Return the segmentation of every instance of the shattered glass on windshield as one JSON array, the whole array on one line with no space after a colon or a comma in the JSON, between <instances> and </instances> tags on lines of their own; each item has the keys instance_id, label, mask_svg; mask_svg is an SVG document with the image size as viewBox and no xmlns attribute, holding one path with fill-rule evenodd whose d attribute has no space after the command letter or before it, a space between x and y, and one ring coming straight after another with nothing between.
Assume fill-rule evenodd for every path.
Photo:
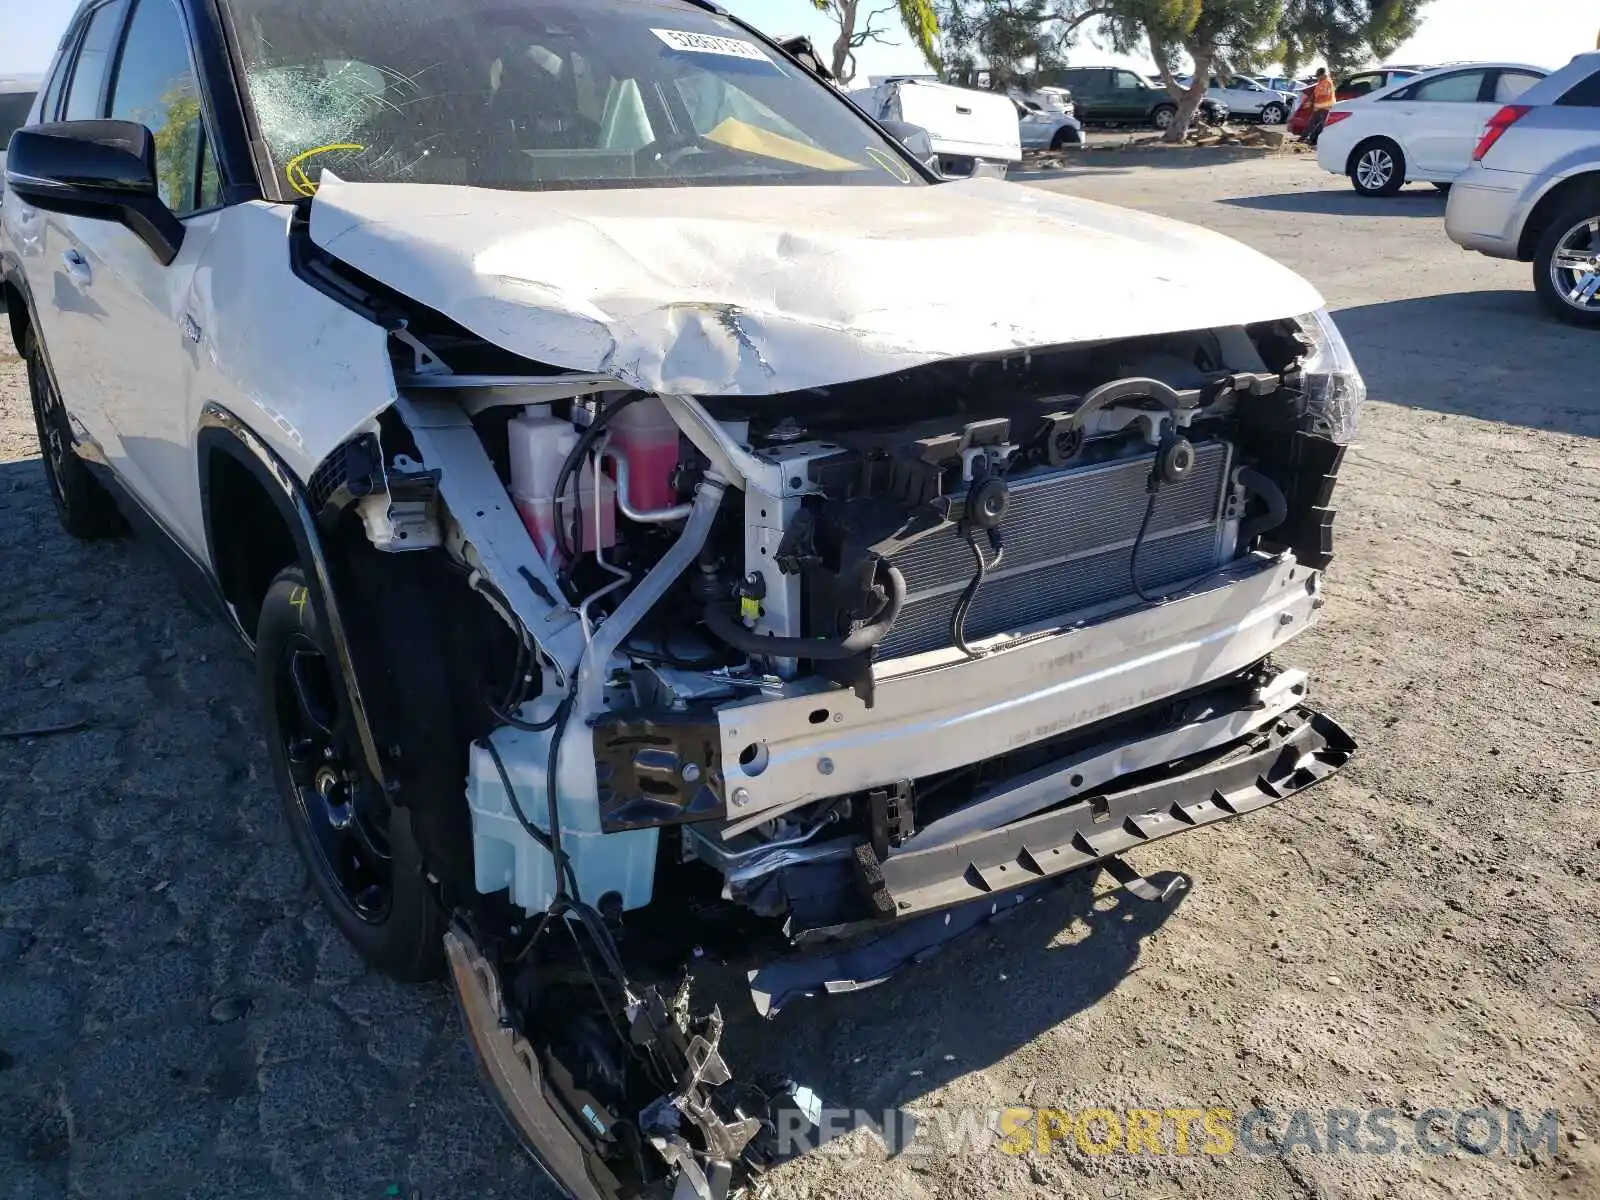
<instances>
[{"instance_id":1,"label":"shattered glass on windshield","mask_svg":"<svg viewBox=\"0 0 1600 1200\"><path fill-rule=\"evenodd\" d=\"M614 0L579 5L538 0L507 9L488 0L404 0L380 6L341 0L311 10L279 0L241 0L237 15L247 87L258 126L280 177L299 195L313 195L324 168L356 182L412 182L523 189L709 184L813 183L900 186L923 181L904 167L903 157L841 97L724 18L687 6Z\"/></svg>"}]
</instances>

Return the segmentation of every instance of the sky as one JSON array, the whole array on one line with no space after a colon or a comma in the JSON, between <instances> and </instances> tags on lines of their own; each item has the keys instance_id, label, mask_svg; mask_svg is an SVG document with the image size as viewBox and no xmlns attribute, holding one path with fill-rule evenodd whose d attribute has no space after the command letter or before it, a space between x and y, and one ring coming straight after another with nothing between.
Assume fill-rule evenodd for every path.
<instances>
[{"instance_id":1,"label":"sky","mask_svg":"<svg viewBox=\"0 0 1600 1200\"><path fill-rule=\"evenodd\" d=\"M1432 0L1420 33L1389 58L1394 62L1439 62L1488 58L1525 62L1553 68L1564 64L1575 53L1594 49L1600 29L1600 0L1458 0ZM0 75L43 71L78 0L0 0ZM828 22L805 0L721 0L727 8L771 34L809 33L821 45L831 45ZM858 54L858 76L925 70L917 52L904 42L897 45L864 47ZM1082 40L1069 59L1081 64L1125 61ZM1127 59L1127 64L1146 69L1149 64Z\"/></svg>"}]
</instances>

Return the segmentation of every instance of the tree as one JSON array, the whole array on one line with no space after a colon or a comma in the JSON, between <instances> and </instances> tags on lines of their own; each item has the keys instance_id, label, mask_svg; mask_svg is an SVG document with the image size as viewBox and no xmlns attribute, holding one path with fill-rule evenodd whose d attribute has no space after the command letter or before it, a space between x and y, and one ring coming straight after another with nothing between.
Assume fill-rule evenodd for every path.
<instances>
[{"instance_id":1,"label":"tree","mask_svg":"<svg viewBox=\"0 0 1600 1200\"><path fill-rule=\"evenodd\" d=\"M1415 32L1425 0L944 0L946 63L964 65L970 75L986 66L997 84L1064 61L1066 50L1086 27L1099 41L1124 54L1149 53L1178 109L1165 137L1173 142L1184 138L1213 73L1247 72L1277 60L1291 73L1310 57L1322 57L1334 71L1350 67L1369 55L1384 56ZM1174 77L1187 56L1194 78L1186 89Z\"/></svg>"},{"instance_id":2,"label":"tree","mask_svg":"<svg viewBox=\"0 0 1600 1200\"><path fill-rule=\"evenodd\" d=\"M1384 58L1415 33L1421 22L1421 11L1428 0L1286 0L1281 40L1275 50L1287 73L1295 73L1304 62L1320 57L1335 74L1355 68L1371 57Z\"/></svg>"},{"instance_id":3,"label":"tree","mask_svg":"<svg viewBox=\"0 0 1600 1200\"><path fill-rule=\"evenodd\" d=\"M841 83L848 83L855 74L855 51L870 42L883 43L890 42L891 18L908 34L930 67L937 71L940 67L938 15L933 0L886 0L880 7L868 8L872 0L812 0L814 7L828 16L840 29L832 47L831 71Z\"/></svg>"},{"instance_id":4,"label":"tree","mask_svg":"<svg viewBox=\"0 0 1600 1200\"><path fill-rule=\"evenodd\" d=\"M1284 0L1117 0L1115 13L1101 22L1117 49L1132 54L1143 40L1178 108L1164 135L1164 141L1178 142L1185 136L1204 95L1214 68L1227 72L1251 70L1261 64L1264 48L1280 35ZM1186 89L1174 79L1180 52L1186 53L1192 64L1192 81Z\"/></svg>"},{"instance_id":5,"label":"tree","mask_svg":"<svg viewBox=\"0 0 1600 1200\"><path fill-rule=\"evenodd\" d=\"M1083 25L1112 16L1116 7L1108 2L1083 3L1076 0L946 0L941 7L942 42L946 75L971 82L980 69L989 71L992 87L1003 88L1035 71L1065 64L1065 54Z\"/></svg>"}]
</instances>

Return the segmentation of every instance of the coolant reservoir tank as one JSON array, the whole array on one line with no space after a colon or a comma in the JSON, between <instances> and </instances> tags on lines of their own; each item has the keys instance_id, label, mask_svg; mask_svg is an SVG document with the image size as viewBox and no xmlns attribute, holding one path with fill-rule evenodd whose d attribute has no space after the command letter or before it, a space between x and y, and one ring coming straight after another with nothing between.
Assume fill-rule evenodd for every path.
<instances>
[{"instance_id":1,"label":"coolant reservoir tank","mask_svg":"<svg viewBox=\"0 0 1600 1200\"><path fill-rule=\"evenodd\" d=\"M632 403L618 412L608 424L612 450L627 461L629 481L626 499L633 509L654 510L672 507L678 501L672 487L672 473L679 460L679 429L662 401L654 396Z\"/></svg>"},{"instance_id":2,"label":"coolant reservoir tank","mask_svg":"<svg viewBox=\"0 0 1600 1200\"><path fill-rule=\"evenodd\" d=\"M552 416L549 404L531 405L507 424L511 479L510 492L524 523L543 557L554 563L560 556L555 532L555 490L562 465L580 436L570 421ZM577 485L582 511L581 551L593 551L596 546L611 547L615 538L615 482L602 474L598 486L592 464L584 464ZM562 516L570 522L570 506ZM569 481L568 496L574 489Z\"/></svg>"}]
</instances>

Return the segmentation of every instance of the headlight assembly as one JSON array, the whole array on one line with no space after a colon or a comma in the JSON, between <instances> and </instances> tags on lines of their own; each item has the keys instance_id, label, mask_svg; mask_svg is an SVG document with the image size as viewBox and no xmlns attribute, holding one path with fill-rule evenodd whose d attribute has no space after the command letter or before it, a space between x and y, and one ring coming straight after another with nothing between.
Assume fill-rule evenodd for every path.
<instances>
[{"instance_id":1,"label":"headlight assembly","mask_svg":"<svg viewBox=\"0 0 1600 1200\"><path fill-rule=\"evenodd\" d=\"M1338 444L1349 444L1356 439L1360 410L1366 398L1366 385L1341 334L1325 308L1297 318L1300 327L1312 344L1302 363L1303 387L1314 430Z\"/></svg>"}]
</instances>

